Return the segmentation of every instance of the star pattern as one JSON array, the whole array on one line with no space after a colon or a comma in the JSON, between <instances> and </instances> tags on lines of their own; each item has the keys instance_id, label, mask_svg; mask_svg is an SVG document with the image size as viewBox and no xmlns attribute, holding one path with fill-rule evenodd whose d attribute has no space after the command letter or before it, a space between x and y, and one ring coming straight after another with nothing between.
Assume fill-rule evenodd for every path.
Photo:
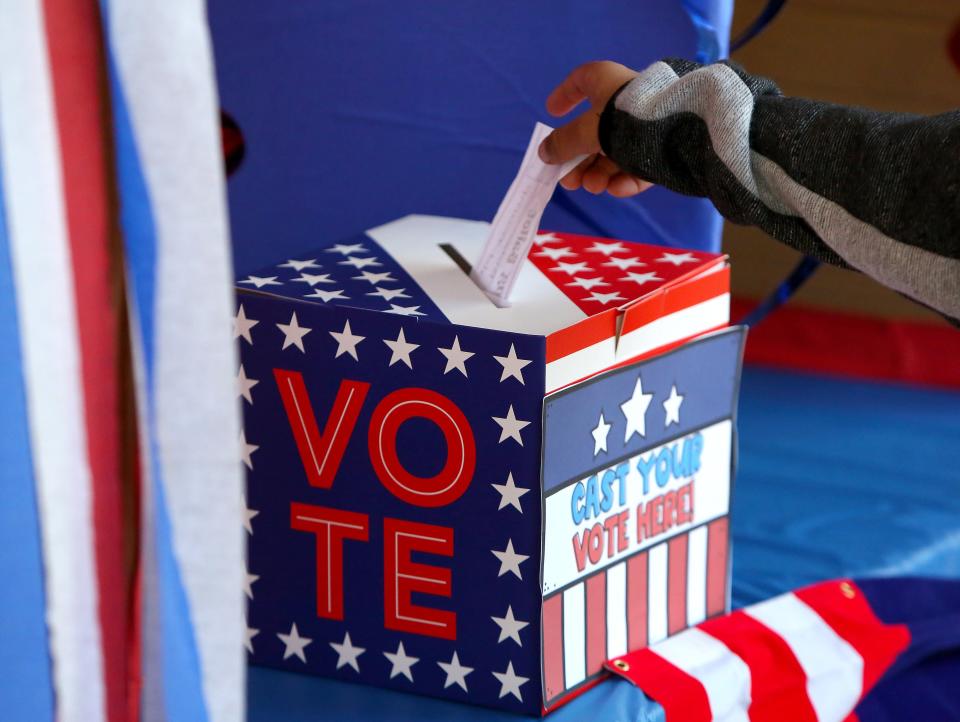
<instances>
[{"instance_id":1,"label":"star pattern","mask_svg":"<svg viewBox=\"0 0 960 722\"><path fill-rule=\"evenodd\" d=\"M305 296L305 298L314 299L320 299L324 304L332 300L348 300L349 298L342 289L333 289L329 290L319 289L313 289L312 293Z\"/></svg>"},{"instance_id":2,"label":"star pattern","mask_svg":"<svg viewBox=\"0 0 960 722\"><path fill-rule=\"evenodd\" d=\"M515 552L512 539L509 539L504 550L491 550L491 552L500 562L498 577L502 576L508 572L513 574L522 581L523 577L519 566L525 561L529 559L529 555L520 554Z\"/></svg>"},{"instance_id":3,"label":"star pattern","mask_svg":"<svg viewBox=\"0 0 960 722\"><path fill-rule=\"evenodd\" d=\"M522 641L520 637L520 631L529 625L529 622L517 620L512 609L512 605L508 605L507 611L503 617L492 616L491 619L499 626L500 630L498 640L498 644L508 639L513 640L518 646L522 647Z\"/></svg>"},{"instance_id":4,"label":"star pattern","mask_svg":"<svg viewBox=\"0 0 960 722\"><path fill-rule=\"evenodd\" d=\"M665 263L669 263L675 266L680 266L686 263L694 263L698 260L691 252L678 253L664 252L662 256L655 261Z\"/></svg>"},{"instance_id":5,"label":"star pattern","mask_svg":"<svg viewBox=\"0 0 960 722\"><path fill-rule=\"evenodd\" d=\"M466 361L476 354L462 350L460 346L459 337L455 336L450 348L446 348L438 347L438 351L446 358L446 363L443 374L446 374L453 370L458 370L466 378L468 374L466 367Z\"/></svg>"},{"instance_id":6,"label":"star pattern","mask_svg":"<svg viewBox=\"0 0 960 722\"><path fill-rule=\"evenodd\" d=\"M299 277L292 279L292 282L300 282L309 284L312 287L318 284L331 284L337 282L331 278L330 274L312 274L301 272Z\"/></svg>"},{"instance_id":7,"label":"star pattern","mask_svg":"<svg viewBox=\"0 0 960 722\"><path fill-rule=\"evenodd\" d=\"M238 282L242 284L250 284L258 289L267 286L280 286L284 284L277 280L278 276L262 277L250 275L245 279Z\"/></svg>"},{"instance_id":8,"label":"star pattern","mask_svg":"<svg viewBox=\"0 0 960 722\"><path fill-rule=\"evenodd\" d=\"M646 437L646 413L654 394L644 394L642 386L642 379L638 376L633 393L630 399L621 404L621 409L626 421L626 427L624 439L624 443L628 442L633 435L637 434L642 437Z\"/></svg>"},{"instance_id":9,"label":"star pattern","mask_svg":"<svg viewBox=\"0 0 960 722\"><path fill-rule=\"evenodd\" d=\"M680 423L680 408L685 396L678 393L675 383L671 388L670 394L667 400L662 403L665 413L665 421L664 426L665 428L671 425Z\"/></svg>"},{"instance_id":10,"label":"star pattern","mask_svg":"<svg viewBox=\"0 0 960 722\"><path fill-rule=\"evenodd\" d=\"M403 328L401 328L396 340L384 340L384 343L391 349L391 357L388 365L391 366L396 363L401 362L411 369L413 368L411 354L415 349L420 348L418 344L410 343L406 341Z\"/></svg>"},{"instance_id":11,"label":"star pattern","mask_svg":"<svg viewBox=\"0 0 960 722\"><path fill-rule=\"evenodd\" d=\"M510 348L506 356L494 356L494 358L503 368L500 380L502 382L509 378L516 378L521 384L525 384L522 372L523 369L533 361L519 358L516 353L514 344L511 344Z\"/></svg>"},{"instance_id":12,"label":"star pattern","mask_svg":"<svg viewBox=\"0 0 960 722\"><path fill-rule=\"evenodd\" d=\"M243 462L249 470L253 470L252 454L259 449L258 445L251 444L246 441L245 430L241 429L240 443L241 449L241 457Z\"/></svg>"},{"instance_id":13,"label":"star pattern","mask_svg":"<svg viewBox=\"0 0 960 722\"><path fill-rule=\"evenodd\" d=\"M359 361L357 349L358 344L363 341L366 337L354 334L351 329L349 320L346 320L342 332L332 331L328 333L337 341L337 349L334 357L337 358L345 354L349 355L355 360Z\"/></svg>"},{"instance_id":14,"label":"star pattern","mask_svg":"<svg viewBox=\"0 0 960 722\"><path fill-rule=\"evenodd\" d=\"M367 649L353 645L349 632L345 632L342 643L330 642L329 645L338 655L336 666L338 670L345 666L349 666L359 673L359 658Z\"/></svg>"},{"instance_id":15,"label":"star pattern","mask_svg":"<svg viewBox=\"0 0 960 722\"><path fill-rule=\"evenodd\" d=\"M305 664L306 660L305 648L312 643L313 639L300 636L296 623L292 623L289 634L278 633L277 636L284 645L283 659L285 660L293 656L297 657Z\"/></svg>"},{"instance_id":16,"label":"star pattern","mask_svg":"<svg viewBox=\"0 0 960 722\"><path fill-rule=\"evenodd\" d=\"M523 447L523 441L520 432L532 422L517 419L512 404L510 404L507 413L505 417L493 417L493 419L501 428L501 432L498 444L508 439L513 439Z\"/></svg>"},{"instance_id":17,"label":"star pattern","mask_svg":"<svg viewBox=\"0 0 960 722\"><path fill-rule=\"evenodd\" d=\"M244 518L242 523L244 528L248 534L253 535L252 520L261 513L258 510L250 508L247 503L245 495L241 495L241 500L243 509L242 513Z\"/></svg>"},{"instance_id":18,"label":"star pattern","mask_svg":"<svg viewBox=\"0 0 960 722\"><path fill-rule=\"evenodd\" d=\"M521 513L523 513L522 505L520 499L531 490L529 488L519 487L515 484L512 472L509 472L505 484L490 484L500 495L500 501L497 510L501 510L508 506L511 506Z\"/></svg>"},{"instance_id":19,"label":"star pattern","mask_svg":"<svg viewBox=\"0 0 960 722\"><path fill-rule=\"evenodd\" d=\"M391 664L390 679L403 674L410 682L414 682L412 668L419 660L419 658L408 655L404 648L403 642L400 641L396 653L386 652L383 653Z\"/></svg>"},{"instance_id":20,"label":"star pattern","mask_svg":"<svg viewBox=\"0 0 960 722\"><path fill-rule=\"evenodd\" d=\"M306 260L297 260L291 259L277 267L282 268L290 268L299 273L308 268L320 268L321 266L316 263L316 258Z\"/></svg>"},{"instance_id":21,"label":"star pattern","mask_svg":"<svg viewBox=\"0 0 960 722\"><path fill-rule=\"evenodd\" d=\"M501 686L498 698L502 698L508 694L514 696L517 700L522 702L522 696L521 689L522 685L529 681L529 677L524 677L516 674L513 667L512 661L510 661L505 671L501 673L497 672L492 672L493 676L500 682Z\"/></svg>"},{"instance_id":22,"label":"star pattern","mask_svg":"<svg viewBox=\"0 0 960 722\"><path fill-rule=\"evenodd\" d=\"M238 373L236 381L237 387L237 393L238 397L242 397L247 402L252 405L253 401L251 393L252 388L260 382L256 379L251 379L246 376L243 364L241 364Z\"/></svg>"},{"instance_id":23,"label":"star pattern","mask_svg":"<svg viewBox=\"0 0 960 722\"><path fill-rule=\"evenodd\" d=\"M243 338L248 344L253 345L253 341L251 333L252 328L257 325L260 321L247 318L243 305L241 303L234 321L234 325L233 338Z\"/></svg>"},{"instance_id":24,"label":"star pattern","mask_svg":"<svg viewBox=\"0 0 960 722\"><path fill-rule=\"evenodd\" d=\"M305 352L303 339L312 329L300 326L297 319L296 312L293 312L289 324L276 324L279 329L283 332L284 336L282 349L286 349L291 346L298 348L301 352Z\"/></svg>"},{"instance_id":25,"label":"star pattern","mask_svg":"<svg viewBox=\"0 0 960 722\"><path fill-rule=\"evenodd\" d=\"M594 442L594 449L593 454L595 458L601 451L607 452L607 440L609 432L611 428L611 424L606 422L602 411L601 410L597 426L591 432Z\"/></svg>"},{"instance_id":26,"label":"star pattern","mask_svg":"<svg viewBox=\"0 0 960 722\"><path fill-rule=\"evenodd\" d=\"M253 628L245 624L245 631L244 646L250 654L254 654L253 640L260 632L258 628Z\"/></svg>"},{"instance_id":27,"label":"star pattern","mask_svg":"<svg viewBox=\"0 0 960 722\"><path fill-rule=\"evenodd\" d=\"M458 686L465 692L469 691L467 686L466 677L475 670L473 668L462 665L458 657L458 653L454 651L450 662L437 661L437 665L446 673L446 678L444 684L444 690L454 684Z\"/></svg>"},{"instance_id":28,"label":"star pattern","mask_svg":"<svg viewBox=\"0 0 960 722\"><path fill-rule=\"evenodd\" d=\"M248 571L245 571L245 577L243 587L244 592L247 597L252 600L254 597L252 586L260 577L256 574L252 574Z\"/></svg>"}]
</instances>

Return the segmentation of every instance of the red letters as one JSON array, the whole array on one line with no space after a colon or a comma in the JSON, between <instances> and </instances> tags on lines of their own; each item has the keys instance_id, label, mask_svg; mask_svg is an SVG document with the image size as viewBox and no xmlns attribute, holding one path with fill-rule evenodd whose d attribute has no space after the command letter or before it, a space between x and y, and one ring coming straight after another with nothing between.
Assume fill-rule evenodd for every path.
<instances>
[{"instance_id":1,"label":"red letters","mask_svg":"<svg viewBox=\"0 0 960 722\"><path fill-rule=\"evenodd\" d=\"M364 514L299 503L291 503L291 527L297 530L311 532L316 536L316 607L318 617L339 620L343 620L343 541L347 539L368 542L368 516Z\"/></svg>"},{"instance_id":2,"label":"red letters","mask_svg":"<svg viewBox=\"0 0 960 722\"><path fill-rule=\"evenodd\" d=\"M314 487L329 488L332 484L348 442L351 436L370 384L348 380L342 380L322 435L320 434L316 420L302 376L299 372L274 369L275 378L309 483Z\"/></svg>"},{"instance_id":3,"label":"red letters","mask_svg":"<svg viewBox=\"0 0 960 722\"><path fill-rule=\"evenodd\" d=\"M414 605L411 600L411 592L450 597L452 589L452 576L449 568L416 563L411 560L411 552L416 551L453 557L453 528L405 521L387 517L384 521L384 590L385 628L451 640L456 640L456 616L454 612Z\"/></svg>"},{"instance_id":4,"label":"red letters","mask_svg":"<svg viewBox=\"0 0 960 722\"><path fill-rule=\"evenodd\" d=\"M370 423L368 443L371 463L381 482L390 492L405 502L422 507L438 507L450 504L464 493L472 480L476 459L475 442L470 425L462 411L451 401L441 394L422 388L404 388L391 393L380 402L374 411ZM426 418L436 424L443 434L447 446L446 463L437 475L425 478L413 475L402 466L397 453L396 438L400 425L414 417Z\"/></svg>"}]
</instances>

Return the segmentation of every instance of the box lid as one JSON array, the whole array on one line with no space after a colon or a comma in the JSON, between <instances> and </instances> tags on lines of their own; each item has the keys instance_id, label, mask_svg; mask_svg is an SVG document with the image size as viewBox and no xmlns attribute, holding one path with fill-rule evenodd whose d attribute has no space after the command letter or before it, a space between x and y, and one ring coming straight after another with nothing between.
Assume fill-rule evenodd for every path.
<instances>
[{"instance_id":1,"label":"box lid","mask_svg":"<svg viewBox=\"0 0 960 722\"><path fill-rule=\"evenodd\" d=\"M668 248L561 233L541 232L523 267L509 308L497 308L469 277L471 262L478 256L489 229L489 223L433 216L411 215L369 230L347 241L321 245L297 259L289 259L238 281L238 288L302 302L362 308L432 321L546 336L602 314L615 314L680 283L725 268L726 256L698 251L678 251Z\"/></svg>"}]
</instances>

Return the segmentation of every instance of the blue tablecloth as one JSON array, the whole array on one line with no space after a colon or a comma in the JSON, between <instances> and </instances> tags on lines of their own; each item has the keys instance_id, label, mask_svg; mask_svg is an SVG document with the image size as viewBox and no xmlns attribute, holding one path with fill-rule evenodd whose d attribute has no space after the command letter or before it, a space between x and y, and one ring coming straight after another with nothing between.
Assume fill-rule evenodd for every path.
<instances>
[{"instance_id":1,"label":"blue tablecloth","mask_svg":"<svg viewBox=\"0 0 960 722\"><path fill-rule=\"evenodd\" d=\"M733 510L734 563L732 596L737 607L819 580L841 576L916 574L959 577L960 565L960 393L747 368L744 374L740 410L740 456ZM254 667L249 678L249 722L286 722L355 721L419 722L425 719L459 722L515 720L524 718L462 705ZM615 722L644 722L663 719L662 709L626 682L611 679L549 716L553 722L579 722L587 718Z\"/></svg>"}]
</instances>

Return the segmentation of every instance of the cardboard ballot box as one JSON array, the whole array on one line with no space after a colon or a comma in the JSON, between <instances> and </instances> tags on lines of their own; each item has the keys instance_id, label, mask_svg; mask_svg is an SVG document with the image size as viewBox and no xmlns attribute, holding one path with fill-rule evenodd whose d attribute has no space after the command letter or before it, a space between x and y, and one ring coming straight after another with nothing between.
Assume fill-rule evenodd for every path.
<instances>
[{"instance_id":1,"label":"cardboard ballot box","mask_svg":"<svg viewBox=\"0 0 960 722\"><path fill-rule=\"evenodd\" d=\"M523 269L510 308L497 308L467 276L488 230L485 223L411 215L343 242L331 243L240 280L235 331L242 352L237 386L245 411L243 446L248 475L248 646L253 663L535 714L553 708L599 679L604 660L662 638L726 609L728 597L728 523L742 329L727 329L729 271L725 257L554 233L540 235Z\"/></svg>"}]
</instances>

